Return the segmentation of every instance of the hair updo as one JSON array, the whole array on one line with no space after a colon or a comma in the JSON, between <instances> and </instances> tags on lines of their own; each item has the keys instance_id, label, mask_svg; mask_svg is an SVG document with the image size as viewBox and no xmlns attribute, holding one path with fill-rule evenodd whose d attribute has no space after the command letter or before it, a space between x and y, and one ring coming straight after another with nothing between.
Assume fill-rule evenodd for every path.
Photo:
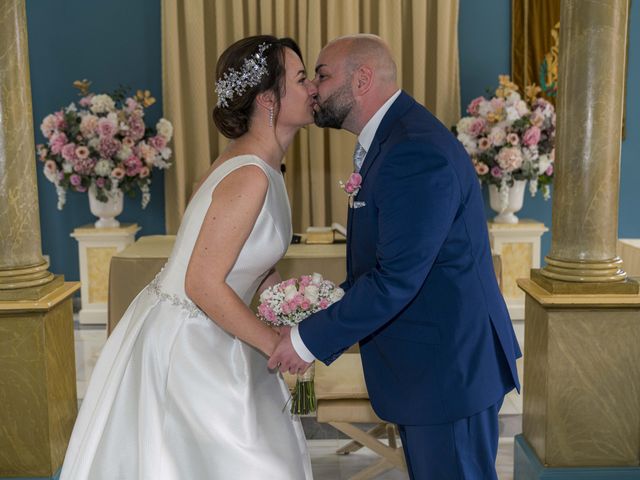
<instances>
[{"instance_id":1,"label":"hair updo","mask_svg":"<svg viewBox=\"0 0 640 480\"><path fill-rule=\"evenodd\" d=\"M217 128L226 137L232 139L238 138L247 132L255 106L254 100L258 94L267 91L273 91L275 99L274 121L276 122L280 106L280 100L285 92L285 48L289 48L302 59L300 48L294 40L288 37L278 38L268 35L259 35L245 38L234 43L226 49L218 59L216 70L216 80L220 80L231 68L241 72L245 60L258 52L261 44L266 43L269 47L262 53L266 60L267 73L263 75L258 84L248 88L241 94L234 94L233 98L227 100L227 105L216 106L213 110L213 118Z\"/></svg>"}]
</instances>

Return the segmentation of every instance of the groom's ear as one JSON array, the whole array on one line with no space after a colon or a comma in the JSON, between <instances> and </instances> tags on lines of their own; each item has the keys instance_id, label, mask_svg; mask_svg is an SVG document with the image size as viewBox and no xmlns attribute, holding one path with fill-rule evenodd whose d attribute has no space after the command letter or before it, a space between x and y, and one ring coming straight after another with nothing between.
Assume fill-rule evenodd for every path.
<instances>
[{"instance_id":1,"label":"groom's ear","mask_svg":"<svg viewBox=\"0 0 640 480\"><path fill-rule=\"evenodd\" d=\"M374 73L372 68L366 65L361 65L355 70L353 78L354 82L354 90L356 95L363 95L367 93L371 89L373 85L373 81Z\"/></svg>"},{"instance_id":2,"label":"groom's ear","mask_svg":"<svg viewBox=\"0 0 640 480\"><path fill-rule=\"evenodd\" d=\"M256 97L256 101L259 106L267 110L267 111L275 108L275 97L273 91L266 91L259 93Z\"/></svg>"}]
</instances>

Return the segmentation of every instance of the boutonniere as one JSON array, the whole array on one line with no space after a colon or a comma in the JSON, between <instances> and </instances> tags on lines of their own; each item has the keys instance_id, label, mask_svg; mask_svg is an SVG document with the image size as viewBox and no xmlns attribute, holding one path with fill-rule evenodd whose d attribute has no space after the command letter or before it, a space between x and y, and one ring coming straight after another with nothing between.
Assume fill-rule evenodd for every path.
<instances>
[{"instance_id":1,"label":"boutonniere","mask_svg":"<svg viewBox=\"0 0 640 480\"><path fill-rule=\"evenodd\" d=\"M339 181L340 186L342 190L346 193L349 199L349 207L353 208L354 197L357 195L360 189L362 181L362 177L359 173L353 172L346 183Z\"/></svg>"}]
</instances>

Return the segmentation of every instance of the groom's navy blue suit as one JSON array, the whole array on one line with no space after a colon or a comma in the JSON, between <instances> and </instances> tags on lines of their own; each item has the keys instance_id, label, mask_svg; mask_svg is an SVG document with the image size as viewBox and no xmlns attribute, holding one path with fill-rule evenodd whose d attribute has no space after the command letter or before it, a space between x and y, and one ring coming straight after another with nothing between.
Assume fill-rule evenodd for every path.
<instances>
[{"instance_id":1,"label":"groom's navy blue suit","mask_svg":"<svg viewBox=\"0 0 640 480\"><path fill-rule=\"evenodd\" d=\"M519 385L515 360L521 355L507 310L495 277L481 192L474 168L464 148L436 118L403 91L384 116L362 166L362 186L355 199L360 208L350 208L348 216L346 294L340 302L300 323L299 331L304 344L320 360L328 365L351 345L359 341L367 387L373 408L382 419L404 426L428 426L448 424L473 416L489 408L498 409L505 394ZM435 445L415 445L415 440L412 450L441 448ZM492 443L497 431L486 437Z\"/></svg>"}]
</instances>

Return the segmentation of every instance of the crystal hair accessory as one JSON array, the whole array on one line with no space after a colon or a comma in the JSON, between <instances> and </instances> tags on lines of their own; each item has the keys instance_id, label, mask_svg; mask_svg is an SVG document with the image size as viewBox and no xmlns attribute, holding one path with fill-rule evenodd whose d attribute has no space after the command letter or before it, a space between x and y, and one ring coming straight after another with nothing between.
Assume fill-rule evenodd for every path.
<instances>
[{"instance_id":1,"label":"crystal hair accessory","mask_svg":"<svg viewBox=\"0 0 640 480\"><path fill-rule=\"evenodd\" d=\"M231 67L216 83L215 89L218 96L217 107L227 107L230 100L237 96L244 94L246 90L259 84L262 78L267 72L267 61L264 52L271 46L263 42L258 48L258 52L245 59L241 70L239 71Z\"/></svg>"}]
</instances>

